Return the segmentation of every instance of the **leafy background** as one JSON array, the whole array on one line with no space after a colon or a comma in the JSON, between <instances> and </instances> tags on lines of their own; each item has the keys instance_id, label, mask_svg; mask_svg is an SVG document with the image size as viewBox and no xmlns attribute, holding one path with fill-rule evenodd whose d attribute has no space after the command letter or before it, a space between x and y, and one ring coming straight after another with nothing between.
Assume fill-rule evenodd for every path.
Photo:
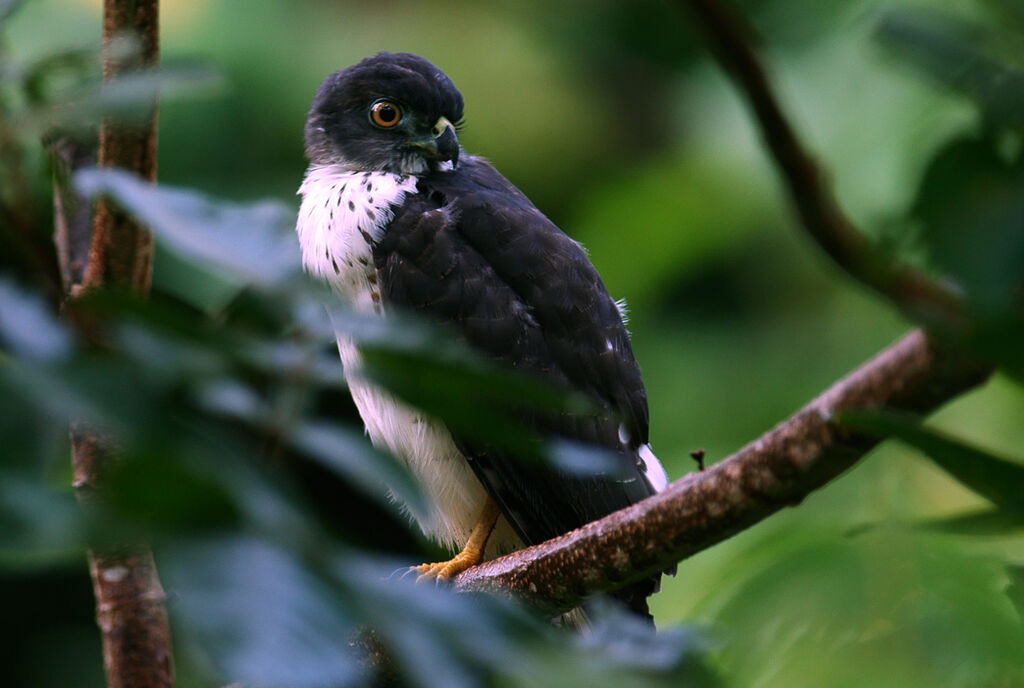
<instances>
[{"instance_id":1,"label":"leafy background","mask_svg":"<svg viewBox=\"0 0 1024 688\"><path fill-rule=\"evenodd\" d=\"M604 674L590 649L547 634L513 609L472 609L443 595L383 585L360 556L368 548L381 550L392 569L429 548L367 490L324 490L324 473L369 486L391 465L366 453L345 400L313 316L290 350L304 298L287 286L288 264L263 263L298 204L294 193L305 169L300 132L310 98L323 76L380 49L421 53L447 71L467 99L463 147L486 156L562 228L585 244L614 296L628 299L634 345L649 391L653 445L673 479L695 468L687 453L701 446L715 462L765 430L913 324L836 271L801 234L745 110L681 14L664 2L306 2L177 0L162 6L163 64L186 75L180 88L165 89L160 112L160 181L244 204L270 198L271 205L210 207L188 193L167 206L197 227L216 217L250 252L198 254L170 222L159 222L155 309L127 308L117 336L119 359L61 358L60 344L20 316L2 330L7 351L19 354L10 332L29 332L25 351L54 346L58 382L93 405L49 393L46 380L3 379L1 410L14 420L32 389L43 399L33 425L0 424L6 465L0 595L7 619L0 646L21 658L4 663L15 685L102 685L87 573L73 516L61 414L89 407L101 419L130 417L149 430L129 442L150 459L145 470L124 470L125 494L144 494L146 503L116 505L167 547L157 551L170 593L182 686L245 675L260 685L326 685L350 675L350 661L334 642L357 619L393 619L413 607L409 633L392 627L391 641L427 663L425 684L552 684L652 675L652 680L706 679L692 658L702 654L727 686L1009 686L1023 682L1024 545L1019 520L987 532L953 533L935 523L986 504L918 453L890 442L850 472L800 505L686 562L651 603L659 626L670 630L664 656L644 656L636 643ZM797 126L830 168L839 200L857 223L883 244L959 276L987 314L1007 307L1014 269L1022 264L1021 178L1010 164L1022 145L1011 77L1020 72L1024 9L1019 2L766 1L741 3L765 38L783 98ZM29 0L3 26L5 65L28 66L58 50L99 44L99 2L80 0ZM1012 367L940 412L933 423L994 453L1022 456L1024 397ZM273 456L302 455L307 479L278 495L279 467L221 460L269 448ZM48 192L45 162L29 153L34 190L44 206ZM4 318L32 300L5 281ZM520 653L497 679L486 665L510 646ZM503 620L497 637L466 620L473 612ZM105 388L96 379L110 369L143 375ZM312 409L316 412L294 434L267 432ZM350 524L365 509L382 524L373 535ZM211 414L236 424L211 434L196 428ZM287 356L311 383L274 374ZM23 471L18 457L46 457L42 469ZM331 448L344 445L356 462L342 467ZM153 205L129 184L121 201ZM98 300L97 311L123 313L124 304ZM216 638L214 657L189 639ZM985 71L978 46L1004 71ZM211 314L213 327L196 326L195 310ZM118 180L97 178L94 187L113 190ZM373 609L352 610L372 590ZM322 612L325 599L350 616ZM420 647L426 628L439 640ZM272 632L234 635L239 627Z\"/></svg>"}]
</instances>

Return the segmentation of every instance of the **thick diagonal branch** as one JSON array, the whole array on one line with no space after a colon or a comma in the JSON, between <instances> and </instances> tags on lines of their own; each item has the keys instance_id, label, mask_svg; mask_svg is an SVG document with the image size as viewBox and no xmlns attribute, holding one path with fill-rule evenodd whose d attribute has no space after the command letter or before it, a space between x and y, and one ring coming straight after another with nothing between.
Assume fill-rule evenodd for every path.
<instances>
[{"instance_id":1,"label":"thick diagonal branch","mask_svg":"<svg viewBox=\"0 0 1024 688\"><path fill-rule=\"evenodd\" d=\"M794 505L847 469L876 445L877 439L843 431L829 421L841 409L889 407L927 413L986 379L988 370L939 347L920 331L914 331L839 381L790 418L714 467L678 480L661 493L558 538L472 568L454 579L456 590L513 594L548 612L559 613L577 606L587 595L615 589L658 572L729 537L788 506Z\"/></svg>"}]
</instances>

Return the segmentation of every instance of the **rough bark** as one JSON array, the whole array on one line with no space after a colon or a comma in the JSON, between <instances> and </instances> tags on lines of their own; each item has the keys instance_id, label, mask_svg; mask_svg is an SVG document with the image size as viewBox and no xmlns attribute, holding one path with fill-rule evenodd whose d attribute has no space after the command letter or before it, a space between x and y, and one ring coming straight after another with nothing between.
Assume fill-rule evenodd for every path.
<instances>
[{"instance_id":1,"label":"rough bark","mask_svg":"<svg viewBox=\"0 0 1024 688\"><path fill-rule=\"evenodd\" d=\"M54 175L54 240L63 291L65 295L69 294L74 286L82 284L86 270L92 234L92 212L91 203L80 195L73 187L70 180L75 170L96 165L97 147L95 131L91 141L73 137L60 137L50 142L47 147L49 152Z\"/></svg>"},{"instance_id":2,"label":"rough bark","mask_svg":"<svg viewBox=\"0 0 1024 688\"><path fill-rule=\"evenodd\" d=\"M96 204L93 227L93 234L84 281L85 288L101 285L126 286L148 292L151 278L153 244L152 235L103 197ZM106 84L123 73L141 67L155 67L159 60L158 21L158 2L154 0L106 0L104 5L103 60L103 77ZM148 115L131 123L120 122L114 117L105 117L101 125L99 159L100 167L116 167L133 171L151 181L156 180L157 104L154 100ZM127 36L138 41L137 51L126 57L117 49L117 41Z\"/></svg>"}]
</instances>

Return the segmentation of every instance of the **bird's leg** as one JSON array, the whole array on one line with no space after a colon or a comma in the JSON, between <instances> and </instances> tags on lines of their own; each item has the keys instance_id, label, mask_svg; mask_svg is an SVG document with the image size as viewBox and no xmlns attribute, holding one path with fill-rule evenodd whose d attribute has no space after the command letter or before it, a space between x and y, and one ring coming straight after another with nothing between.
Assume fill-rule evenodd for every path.
<instances>
[{"instance_id":1,"label":"bird's leg","mask_svg":"<svg viewBox=\"0 0 1024 688\"><path fill-rule=\"evenodd\" d=\"M429 579L446 580L479 563L482 559L485 546L499 515L498 507L491 498L487 497L481 513L464 547L455 557L448 561L433 563L424 563L411 569L418 574L417 580Z\"/></svg>"}]
</instances>

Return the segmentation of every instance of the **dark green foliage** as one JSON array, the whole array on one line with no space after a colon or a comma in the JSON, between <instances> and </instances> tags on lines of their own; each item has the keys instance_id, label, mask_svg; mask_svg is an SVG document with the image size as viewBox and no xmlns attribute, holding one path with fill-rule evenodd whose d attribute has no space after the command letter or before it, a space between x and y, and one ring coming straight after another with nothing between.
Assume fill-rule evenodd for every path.
<instances>
[{"instance_id":1,"label":"dark green foliage","mask_svg":"<svg viewBox=\"0 0 1024 688\"><path fill-rule=\"evenodd\" d=\"M314 87L326 73L381 47L422 51L456 76L470 103L464 140L471 151L486 154L573 235L585 240L614 295L630 297L634 341L651 396L653 445L674 479L692 467L687 451L704 445L713 461L751 439L908 326L820 270L817 255L805 254L733 99L699 64L702 49L668 3L649 3L650 14L613 2L569 8L509 3L494 14L459 3L393 11L357 3L211 3L166 3L165 67L161 86L161 176L205 190L144 185L128 174L85 172L75 181L86 194L104 193L154 227L158 243L153 297L98 292L73 307L100 327L88 340L62 316L36 249L51 252L50 179L37 138L55 125L85 132L101 113L130 111L149 98L159 79L140 73L114 93L98 91L98 20L80 2L0 2L3 39L45 47L26 60L0 59L0 503L0 655L3 685L101 685L102 668L84 560L86 543L151 541L169 597L180 685L325 686L364 684L351 643L363 627L375 628L404 684L420 686L697 686L714 684L707 656L734 685L833 686L1018 685L1022 676L1020 464L999 457L1019 456L1021 389L1006 377L937 422L946 435L886 416L860 419L860 428L899 438L928 455L944 472L891 447L796 508L685 563L652 601L662 631L658 637L600 606L588 636L559 631L505 600L463 598L401 578L407 565L441 556L417 536L382 485L419 510L424 503L401 463L369 446L349 401L332 341L335 326L364 345L372 378L494 444L522 442L522 432L502 414L509 406L585 410L580 401L496 372L420 323L378 321L340 310L324 313L325 290L300 275L290 198L302 174L300 125ZM868 72L846 46L858 3L743 2L767 40L786 94L842 187L868 199L876 174L901 188L906 208L848 208L871 231L880 221L933 272L961 288L976 329L961 343L1021 380L1022 329L1021 2L994 0L968 18L904 12L884 17L878 31L892 59ZM106 499L83 512L70 489L69 419L86 419L116 438L120 462L110 470ZM215 92L219 79L174 57L201 45L230 86L195 106L173 96ZM884 75L912 72L915 64L934 88L908 108ZM84 48L46 47L41 26L71 25ZM570 446L547 451L563 467L591 465L594 457ZM945 131L928 117L953 102L972 111ZM917 155L891 178L882 163L890 149ZM841 536L863 522L915 524L915 528L871 527L854 539ZM815 65L852 66L849 72L813 79ZM358 37L386 27L389 46ZM963 434L1000 450L980 451L953 436ZM14 8L42 15L26 30ZM247 200L222 201L211 190Z\"/></svg>"},{"instance_id":2,"label":"dark green foliage","mask_svg":"<svg viewBox=\"0 0 1024 688\"><path fill-rule=\"evenodd\" d=\"M879 35L883 42L931 77L969 99L977 110L978 123L973 132L953 138L937 151L924 171L910 215L931 267L960 288L976 328L968 342L979 354L1001 365L1019 378L1024 372L1024 146L1024 53L1021 49L1024 25L1002 20L1020 7L1012 2L991 2L993 7L985 21L932 12L903 10L889 13L880 24Z\"/></svg>"},{"instance_id":3,"label":"dark green foliage","mask_svg":"<svg viewBox=\"0 0 1024 688\"><path fill-rule=\"evenodd\" d=\"M889 437L898 439L920 450L959 481L1005 511L1024 513L1024 464L1002 458L952 438L938 431L922 426L920 418L893 413L875 413L847 411L842 413L838 419L841 424L883 438Z\"/></svg>"},{"instance_id":4,"label":"dark green foliage","mask_svg":"<svg viewBox=\"0 0 1024 688\"><path fill-rule=\"evenodd\" d=\"M32 434L40 419L81 419L115 438L119 459L106 476L104 496L85 522L66 489L51 493L29 479L3 474L3 517L20 535L3 545L20 563L54 550L80 551L85 543L152 541L172 594L170 606L181 643L199 672L256 686L360 685L362 666L346 644L361 626L377 628L400 670L416 686L471 686L492 675L518 682L571 663L581 685L621 685L625 671L647 672L651 685L671 685L682 674L707 684L691 635L666 635L660 652L647 656L603 653L604 641L595 636L584 643L504 603L462 598L389 575L403 564L382 563L334 538L310 508L286 466L291 457L312 462L379 501L376 509L392 509L382 487L386 484L418 511L424 502L401 465L372 448L357 430L309 413L316 393L343 385L318 287L301 279L291 246L290 219L270 205L226 205L184 190L153 188L119 173L92 172L81 177L82 189L111 193L128 211L143 213L161 243L194 268L224 275L235 290L258 293L270 322L236 321L229 303L215 323L203 312L204 303L185 304L157 295L145 302L126 294L97 292L73 305L78 316L99 325L101 333L91 346L53 317L35 296L8 284L0 293L6 317L0 319L0 338L7 352L0 364L0 385L20 402L5 409L7 462L28 467L42 461L32 450ZM401 393L401 370L438 368L450 376L456 393L436 407L452 417L471 415L471 388L485 388L494 399L564 408L571 402L542 387L493 372L415 323L381 323L334 311L333 320L376 352L375 370L389 370ZM514 430L500 427L480 437L500 442ZM371 510L350 527L374 528Z\"/></svg>"}]
</instances>

